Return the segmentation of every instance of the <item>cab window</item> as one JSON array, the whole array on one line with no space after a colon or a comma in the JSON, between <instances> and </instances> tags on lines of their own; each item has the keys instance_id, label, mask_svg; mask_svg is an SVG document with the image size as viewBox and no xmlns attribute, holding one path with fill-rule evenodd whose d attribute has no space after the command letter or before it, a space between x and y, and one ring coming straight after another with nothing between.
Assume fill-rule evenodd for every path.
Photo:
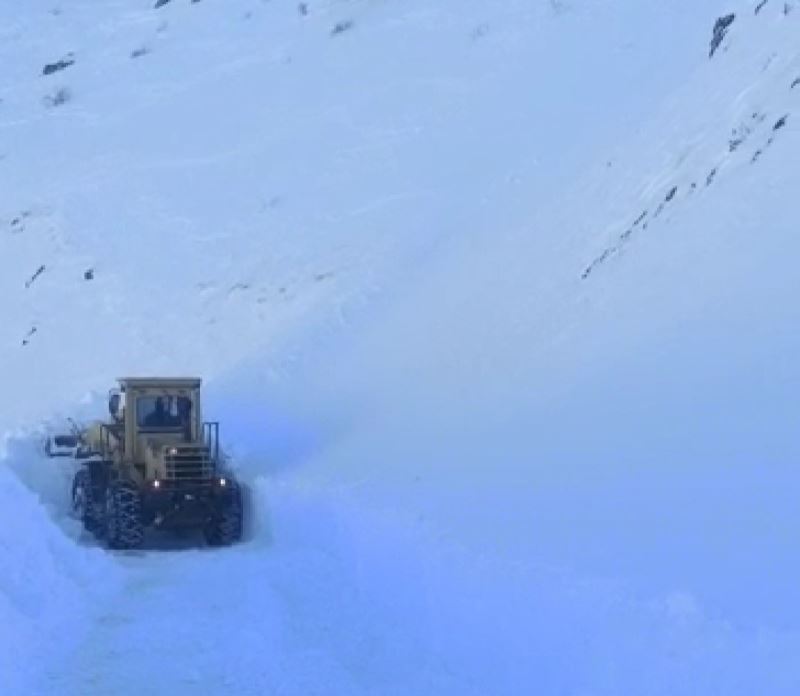
<instances>
[{"instance_id":1,"label":"cab window","mask_svg":"<svg viewBox=\"0 0 800 696\"><path fill-rule=\"evenodd\" d=\"M191 412L192 406L191 401L188 397L168 395L142 396L137 399L136 404L138 426L144 428L166 428L173 429L187 427L191 422Z\"/></svg>"}]
</instances>

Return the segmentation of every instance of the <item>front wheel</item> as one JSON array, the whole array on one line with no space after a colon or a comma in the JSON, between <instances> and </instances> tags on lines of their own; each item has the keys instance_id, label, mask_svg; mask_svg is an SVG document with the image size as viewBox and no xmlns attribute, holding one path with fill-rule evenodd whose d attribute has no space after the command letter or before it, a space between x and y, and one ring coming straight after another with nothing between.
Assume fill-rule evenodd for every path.
<instances>
[{"instance_id":1,"label":"front wheel","mask_svg":"<svg viewBox=\"0 0 800 696\"><path fill-rule=\"evenodd\" d=\"M128 549L135 548L141 545L144 535L141 498L138 488L131 481L117 481L110 485L106 492L105 521L105 539L110 549Z\"/></svg>"},{"instance_id":2,"label":"front wheel","mask_svg":"<svg viewBox=\"0 0 800 696\"><path fill-rule=\"evenodd\" d=\"M241 491L237 484L228 499L221 503L220 507L207 523L204 529L204 536L209 546L225 546L241 541L243 529L243 511Z\"/></svg>"}]
</instances>

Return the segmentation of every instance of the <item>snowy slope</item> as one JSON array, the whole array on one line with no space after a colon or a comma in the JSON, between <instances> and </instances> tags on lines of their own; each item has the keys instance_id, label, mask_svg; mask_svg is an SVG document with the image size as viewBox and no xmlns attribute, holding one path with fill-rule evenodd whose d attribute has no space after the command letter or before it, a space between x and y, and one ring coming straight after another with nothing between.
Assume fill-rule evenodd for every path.
<instances>
[{"instance_id":1,"label":"snowy slope","mask_svg":"<svg viewBox=\"0 0 800 696\"><path fill-rule=\"evenodd\" d=\"M138 2L31 4L23 11L3 5L0 89L0 236L2 316L0 431L13 435L5 461L27 488L2 469L5 530L0 570L4 648L10 693L184 693L419 693L710 694L796 693L799 614L793 546L798 370L797 245L792 205L799 149L795 114L800 93L796 2L737 3L735 22L710 60L711 26L729 2L537 3L308 2L171 2L157 10ZM253 539L241 548L210 554L191 540L129 556L102 554L62 516L65 472L37 459L33 432L42 420L100 411L102 391L117 374L170 371L208 375L212 408L255 495ZM61 59L75 63L44 76L43 66Z\"/></svg>"},{"instance_id":2,"label":"snowy slope","mask_svg":"<svg viewBox=\"0 0 800 696\"><path fill-rule=\"evenodd\" d=\"M272 348L294 329L304 330L317 307L331 322L347 322L348 313L456 235L506 224L497 211L518 219L573 176L591 152L629 128L695 63L698 49L674 53L670 36L636 37L639 25L676 23L698 45L707 36L707 13L696 23L684 9L665 10L660 3L637 4L626 16L587 3L568 10L516 1L497 11L479 2L430 9L426 4L312 3L304 17L294 4L238 0L227 3L169 3L155 12L145 3L65 3L56 14L48 3L33 3L29 12L4 4L2 151L4 253L15 260L0 289L16 311L9 316L1 370L4 385L23 373L29 400L2 411L3 420L25 423L40 414L40 398L70 404L88 388L104 388L122 364L131 372L169 370L210 374L252 352ZM43 67L67 59L75 64L43 76ZM353 29L331 36L334 26L352 20ZM69 94L67 103L52 107L53 94ZM43 359L57 349L63 356L57 365ZM547 64L560 55L558 72Z\"/></svg>"}]
</instances>

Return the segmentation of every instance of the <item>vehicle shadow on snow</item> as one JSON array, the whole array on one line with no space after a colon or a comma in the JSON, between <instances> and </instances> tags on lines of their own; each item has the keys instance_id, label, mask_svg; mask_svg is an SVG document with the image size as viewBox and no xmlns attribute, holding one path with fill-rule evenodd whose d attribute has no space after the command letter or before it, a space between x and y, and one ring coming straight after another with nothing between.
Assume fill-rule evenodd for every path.
<instances>
[{"instance_id":1,"label":"vehicle shadow on snow","mask_svg":"<svg viewBox=\"0 0 800 696\"><path fill-rule=\"evenodd\" d=\"M213 547L208 546L200 530L193 529L164 532L157 530L148 530L145 534L144 541L139 548L126 551L114 552L130 556L135 556L145 552L149 553L156 552L194 551L207 549L217 550Z\"/></svg>"},{"instance_id":2,"label":"vehicle shadow on snow","mask_svg":"<svg viewBox=\"0 0 800 696\"><path fill-rule=\"evenodd\" d=\"M120 550L108 548L102 539L96 537L88 531L80 529L75 539L76 543L82 546L102 549L117 556L134 557L148 555L154 553L172 553L186 551L219 551L238 546L247 542L244 540L228 547L215 547L206 543L201 530L160 531L156 530L147 530L142 544L138 548ZM79 526L79 522L75 520L70 521Z\"/></svg>"}]
</instances>

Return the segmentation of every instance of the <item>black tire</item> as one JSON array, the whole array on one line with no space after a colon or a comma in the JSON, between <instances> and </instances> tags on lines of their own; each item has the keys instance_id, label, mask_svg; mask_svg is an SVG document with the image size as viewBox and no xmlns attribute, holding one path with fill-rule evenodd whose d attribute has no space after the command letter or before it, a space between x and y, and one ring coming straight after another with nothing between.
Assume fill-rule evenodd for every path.
<instances>
[{"instance_id":1,"label":"black tire","mask_svg":"<svg viewBox=\"0 0 800 696\"><path fill-rule=\"evenodd\" d=\"M209 521L204 528L204 535L208 546L227 546L238 542L242 539L243 525L243 508L240 488L236 486L235 490L231 492L231 496L221 507Z\"/></svg>"},{"instance_id":2,"label":"black tire","mask_svg":"<svg viewBox=\"0 0 800 696\"><path fill-rule=\"evenodd\" d=\"M90 473L87 469L82 468L75 474L72 487L72 510L74 515L81 520L85 530L93 533L97 531L99 524L94 513L95 509L93 498Z\"/></svg>"},{"instance_id":3,"label":"black tire","mask_svg":"<svg viewBox=\"0 0 800 696\"><path fill-rule=\"evenodd\" d=\"M135 548L141 545L144 535L144 529L142 521L142 512L141 497L137 487L129 481L118 481L111 484L106 491L105 520L105 540L110 549L128 549Z\"/></svg>"}]
</instances>

